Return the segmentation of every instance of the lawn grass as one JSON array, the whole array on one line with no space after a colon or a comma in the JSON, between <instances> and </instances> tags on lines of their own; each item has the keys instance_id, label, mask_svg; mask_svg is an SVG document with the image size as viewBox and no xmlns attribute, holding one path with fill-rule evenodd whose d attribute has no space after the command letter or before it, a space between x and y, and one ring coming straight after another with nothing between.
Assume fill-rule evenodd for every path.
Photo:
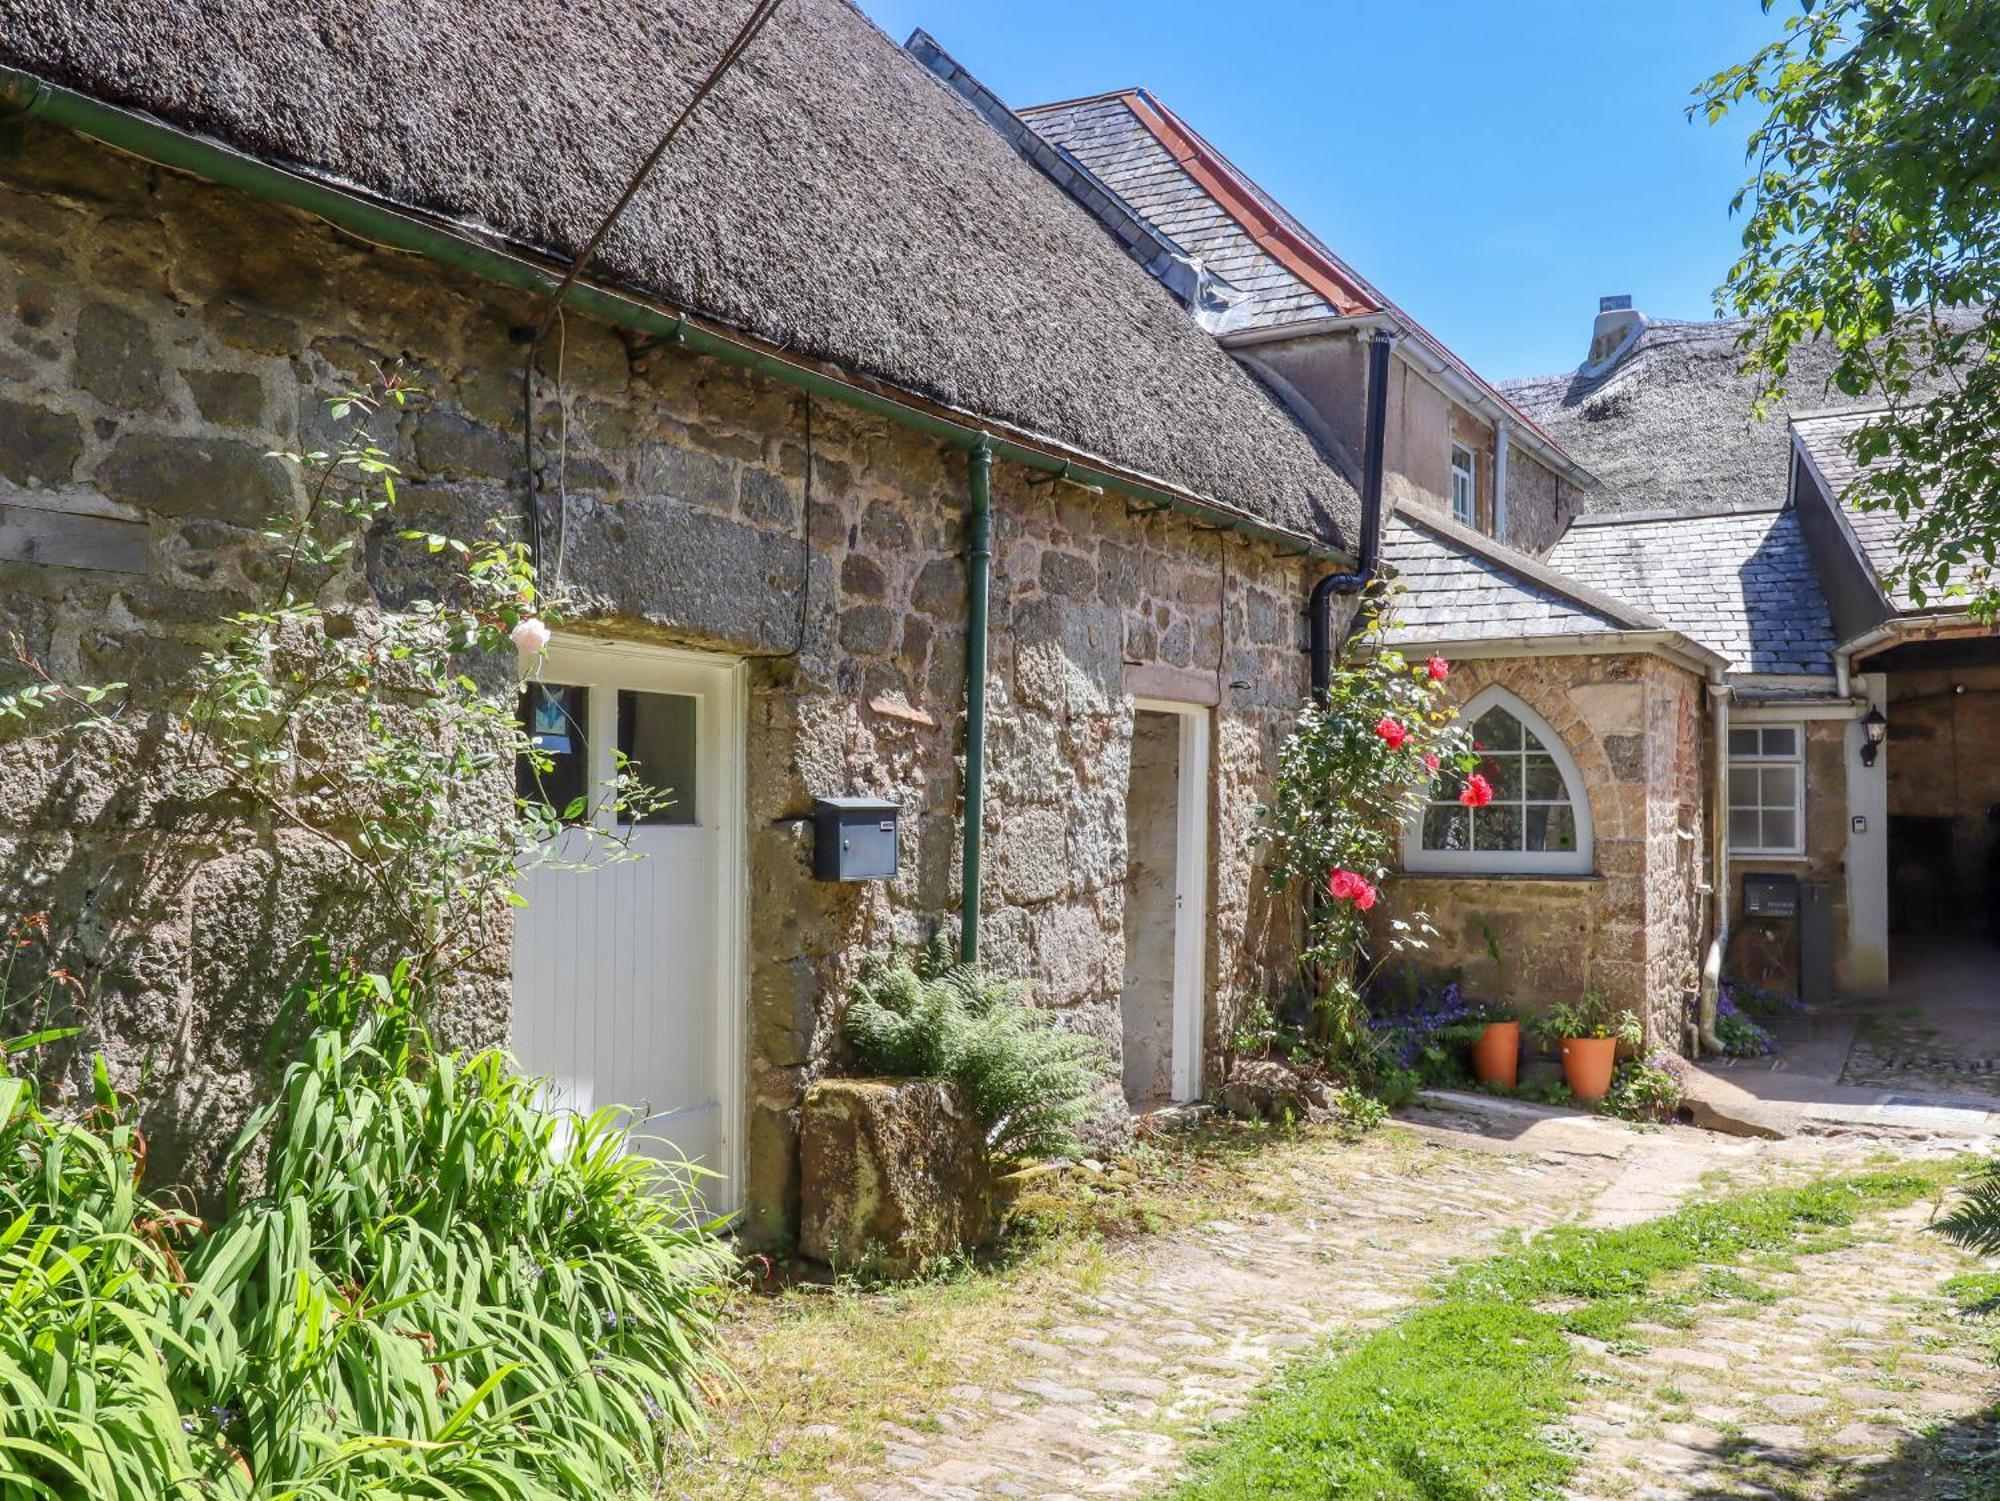
<instances>
[{"instance_id":1,"label":"lawn grass","mask_svg":"<svg viewBox=\"0 0 2000 1501\"><path fill-rule=\"evenodd\" d=\"M1371 1336L1298 1364L1192 1459L1173 1501L1536 1501L1556 1494L1575 1464L1556 1425L1580 1389L1570 1335L1617 1341L1635 1323L1686 1320L1697 1305L1744 1298L1767 1302L1770 1293L1731 1264L1751 1253L1804 1254L1834 1248L1860 1213L1903 1206L1942 1189L1951 1167L1915 1166L1714 1198L1642 1224L1609 1229L1557 1228L1513 1249L1462 1267L1437 1284L1434 1299Z\"/></svg>"}]
</instances>

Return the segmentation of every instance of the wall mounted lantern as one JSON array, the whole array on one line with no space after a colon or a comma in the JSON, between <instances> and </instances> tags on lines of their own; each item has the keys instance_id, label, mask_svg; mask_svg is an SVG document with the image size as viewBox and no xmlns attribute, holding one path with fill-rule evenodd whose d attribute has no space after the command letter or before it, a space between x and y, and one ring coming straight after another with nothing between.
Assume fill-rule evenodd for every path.
<instances>
[{"instance_id":1,"label":"wall mounted lantern","mask_svg":"<svg viewBox=\"0 0 2000 1501\"><path fill-rule=\"evenodd\" d=\"M1879 750L1887 738L1888 722L1879 709L1872 707L1861 722L1864 738L1860 751L1861 762L1865 767L1873 767L1876 763Z\"/></svg>"}]
</instances>

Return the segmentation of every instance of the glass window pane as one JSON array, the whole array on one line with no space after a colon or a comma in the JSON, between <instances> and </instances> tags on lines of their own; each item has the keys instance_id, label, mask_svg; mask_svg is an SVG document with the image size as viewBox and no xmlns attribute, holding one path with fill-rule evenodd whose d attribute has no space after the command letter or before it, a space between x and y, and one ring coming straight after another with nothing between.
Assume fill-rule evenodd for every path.
<instances>
[{"instance_id":1,"label":"glass window pane","mask_svg":"<svg viewBox=\"0 0 2000 1501\"><path fill-rule=\"evenodd\" d=\"M1523 758L1516 755L1488 756L1481 760L1478 770L1491 784L1495 798L1502 801L1518 801L1522 795L1522 778Z\"/></svg>"},{"instance_id":2,"label":"glass window pane","mask_svg":"<svg viewBox=\"0 0 2000 1501\"><path fill-rule=\"evenodd\" d=\"M1733 848L1759 848L1760 838L1759 815L1754 809L1746 810L1732 810L1729 815L1728 842Z\"/></svg>"},{"instance_id":3,"label":"glass window pane","mask_svg":"<svg viewBox=\"0 0 2000 1501\"><path fill-rule=\"evenodd\" d=\"M1519 851L1522 847L1522 809L1518 806L1508 806L1496 803L1477 809L1473 822L1473 843L1476 850Z\"/></svg>"},{"instance_id":4,"label":"glass window pane","mask_svg":"<svg viewBox=\"0 0 2000 1501\"><path fill-rule=\"evenodd\" d=\"M1525 810L1524 834L1525 848L1532 851L1574 851L1576 847L1574 815L1569 805L1530 805Z\"/></svg>"},{"instance_id":5,"label":"glass window pane","mask_svg":"<svg viewBox=\"0 0 2000 1501\"><path fill-rule=\"evenodd\" d=\"M1796 815L1790 808L1780 810L1767 810L1762 815L1762 836L1764 848L1775 850L1793 850L1797 843Z\"/></svg>"},{"instance_id":6,"label":"glass window pane","mask_svg":"<svg viewBox=\"0 0 2000 1501\"><path fill-rule=\"evenodd\" d=\"M1552 757L1540 754L1530 754L1525 760L1524 796L1534 799L1567 800L1568 794L1560 773Z\"/></svg>"},{"instance_id":7,"label":"glass window pane","mask_svg":"<svg viewBox=\"0 0 2000 1501\"><path fill-rule=\"evenodd\" d=\"M1758 729L1752 728L1732 728L1729 732L1729 753L1733 756L1753 756L1759 753L1760 743Z\"/></svg>"},{"instance_id":8,"label":"glass window pane","mask_svg":"<svg viewBox=\"0 0 2000 1501\"><path fill-rule=\"evenodd\" d=\"M1728 775L1728 799L1731 807L1754 807L1758 804L1759 778L1757 769L1753 767L1731 766Z\"/></svg>"},{"instance_id":9,"label":"glass window pane","mask_svg":"<svg viewBox=\"0 0 2000 1501\"><path fill-rule=\"evenodd\" d=\"M551 763L539 770L528 756L521 756L517 765L516 787L519 798L542 802L560 817L583 817L577 802L587 798L590 789L589 756L586 734L588 719L588 690L582 687L530 682L522 692L519 711L523 731Z\"/></svg>"},{"instance_id":10,"label":"glass window pane","mask_svg":"<svg viewBox=\"0 0 2000 1501\"><path fill-rule=\"evenodd\" d=\"M1767 756L1788 757L1797 755L1797 730L1792 727L1765 727L1762 732L1762 753Z\"/></svg>"},{"instance_id":11,"label":"glass window pane","mask_svg":"<svg viewBox=\"0 0 2000 1501\"><path fill-rule=\"evenodd\" d=\"M1788 810L1794 808L1798 773L1796 768L1791 766L1768 766L1761 769L1762 790L1761 801L1765 808L1780 808Z\"/></svg>"},{"instance_id":12,"label":"glass window pane","mask_svg":"<svg viewBox=\"0 0 2000 1501\"><path fill-rule=\"evenodd\" d=\"M1522 725L1514 716L1503 708L1496 706L1483 713L1473 726L1473 739L1481 748L1489 750L1512 750L1521 748Z\"/></svg>"},{"instance_id":13,"label":"glass window pane","mask_svg":"<svg viewBox=\"0 0 2000 1501\"><path fill-rule=\"evenodd\" d=\"M1469 810L1454 804L1434 804L1426 811L1423 833L1423 849L1461 851L1468 848Z\"/></svg>"},{"instance_id":14,"label":"glass window pane","mask_svg":"<svg viewBox=\"0 0 2000 1501\"><path fill-rule=\"evenodd\" d=\"M666 806L646 812L636 821L652 825L691 825L697 823L697 743L698 701L694 696L621 690L618 695L618 744L634 776L652 792L670 798Z\"/></svg>"}]
</instances>

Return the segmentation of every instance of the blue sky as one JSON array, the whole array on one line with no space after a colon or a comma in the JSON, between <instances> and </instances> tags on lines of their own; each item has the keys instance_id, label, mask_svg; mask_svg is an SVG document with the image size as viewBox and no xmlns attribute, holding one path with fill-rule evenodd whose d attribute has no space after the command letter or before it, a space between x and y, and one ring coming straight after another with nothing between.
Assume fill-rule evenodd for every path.
<instances>
[{"instance_id":1,"label":"blue sky","mask_svg":"<svg viewBox=\"0 0 2000 1501\"><path fill-rule=\"evenodd\" d=\"M1714 128L1685 119L1690 87L1776 35L1781 21L1748 0L1210 0L859 0L864 10L899 42L920 24L1011 104L1023 105L1135 85L1148 87L1388 294L1492 379L1568 370L1581 358L1599 294L1629 292L1649 314L1706 318L1738 242L1727 203L1741 181L1748 116Z\"/></svg>"}]
</instances>

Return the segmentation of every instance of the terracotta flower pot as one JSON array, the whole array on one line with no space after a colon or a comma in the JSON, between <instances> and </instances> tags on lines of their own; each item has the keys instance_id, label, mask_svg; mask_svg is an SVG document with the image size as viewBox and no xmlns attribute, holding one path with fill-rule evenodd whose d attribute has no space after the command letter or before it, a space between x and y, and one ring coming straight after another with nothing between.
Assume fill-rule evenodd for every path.
<instances>
[{"instance_id":1,"label":"terracotta flower pot","mask_svg":"<svg viewBox=\"0 0 2000 1501\"><path fill-rule=\"evenodd\" d=\"M1578 1102L1593 1104L1602 1099L1609 1090L1614 1070L1617 1042L1616 1038L1564 1038L1560 1045L1565 1081Z\"/></svg>"},{"instance_id":2,"label":"terracotta flower pot","mask_svg":"<svg viewBox=\"0 0 2000 1501\"><path fill-rule=\"evenodd\" d=\"M1520 1025L1518 1021L1496 1021L1487 1024L1472 1050L1472 1064L1476 1079L1481 1083L1498 1084L1510 1089L1517 1086L1520 1048Z\"/></svg>"}]
</instances>

